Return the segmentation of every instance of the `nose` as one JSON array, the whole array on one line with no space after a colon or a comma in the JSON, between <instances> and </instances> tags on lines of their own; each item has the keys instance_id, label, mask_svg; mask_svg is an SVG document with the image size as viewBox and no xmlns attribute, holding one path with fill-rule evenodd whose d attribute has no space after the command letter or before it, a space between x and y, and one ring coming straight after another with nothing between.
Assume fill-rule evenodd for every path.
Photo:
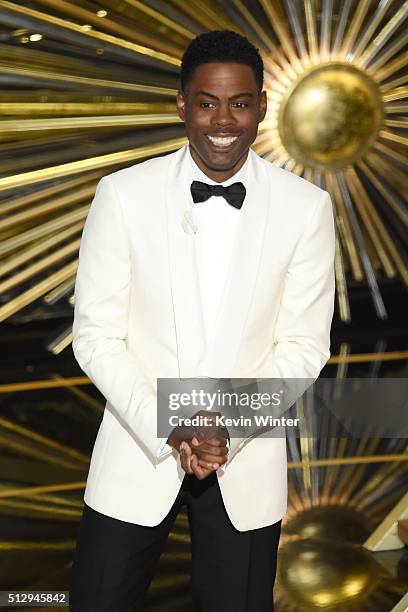
<instances>
[{"instance_id":1,"label":"nose","mask_svg":"<svg viewBox=\"0 0 408 612\"><path fill-rule=\"evenodd\" d=\"M236 123L236 119L233 114L230 107L229 103L224 104L219 104L216 111L212 116L213 120L213 125L215 126L224 127L229 125L233 125Z\"/></svg>"}]
</instances>

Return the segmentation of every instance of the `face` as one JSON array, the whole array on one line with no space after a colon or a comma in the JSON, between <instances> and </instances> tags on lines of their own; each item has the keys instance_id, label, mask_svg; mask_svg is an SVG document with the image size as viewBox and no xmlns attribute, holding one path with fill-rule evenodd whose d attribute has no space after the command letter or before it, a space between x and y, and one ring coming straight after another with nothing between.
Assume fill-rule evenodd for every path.
<instances>
[{"instance_id":1,"label":"face","mask_svg":"<svg viewBox=\"0 0 408 612\"><path fill-rule=\"evenodd\" d=\"M177 108L179 116L185 123L191 154L194 160L203 172L213 180L219 182L225 181L239 170L246 160L249 148L257 136L258 124L264 119L267 107L266 92L260 92L256 82L255 75L251 67L243 64L229 63L210 63L197 66L184 92L177 92Z\"/></svg>"}]
</instances>

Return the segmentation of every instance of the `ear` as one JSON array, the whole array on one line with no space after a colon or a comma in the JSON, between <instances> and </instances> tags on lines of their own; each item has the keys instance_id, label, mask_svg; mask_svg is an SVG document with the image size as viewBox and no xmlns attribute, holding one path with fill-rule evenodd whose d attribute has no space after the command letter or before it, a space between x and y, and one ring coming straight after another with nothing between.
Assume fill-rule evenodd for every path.
<instances>
[{"instance_id":1,"label":"ear","mask_svg":"<svg viewBox=\"0 0 408 612\"><path fill-rule=\"evenodd\" d=\"M179 117L184 123L185 119L185 96L184 94L180 89L177 93L176 98L176 102L177 112L179 116Z\"/></svg>"},{"instance_id":2,"label":"ear","mask_svg":"<svg viewBox=\"0 0 408 612\"><path fill-rule=\"evenodd\" d=\"M265 117L267 109L267 94L265 90L261 92L260 97L260 103L259 107L260 115L260 119L259 123L263 121Z\"/></svg>"}]
</instances>

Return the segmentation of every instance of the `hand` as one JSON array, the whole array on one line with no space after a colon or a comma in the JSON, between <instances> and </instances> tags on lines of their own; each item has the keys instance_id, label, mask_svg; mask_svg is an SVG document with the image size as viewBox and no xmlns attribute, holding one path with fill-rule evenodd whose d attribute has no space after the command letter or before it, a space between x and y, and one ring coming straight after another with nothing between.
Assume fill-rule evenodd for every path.
<instances>
[{"instance_id":1,"label":"hand","mask_svg":"<svg viewBox=\"0 0 408 612\"><path fill-rule=\"evenodd\" d=\"M204 479L227 461L227 457L229 450L227 447L227 438L224 436L225 430L212 424L195 431L195 435L191 428L177 426L172 432L167 440L168 444L177 450L180 454L180 459L181 465L185 472L189 474L195 474L198 479ZM209 415L204 410L197 414Z\"/></svg>"},{"instance_id":2,"label":"hand","mask_svg":"<svg viewBox=\"0 0 408 612\"><path fill-rule=\"evenodd\" d=\"M212 472L218 469L218 464L210 468L202 467L198 462L196 455L193 455L192 450L190 444L186 441L182 441L180 445L180 450L181 464L185 472L189 474L193 474L200 480L202 480L209 476Z\"/></svg>"},{"instance_id":3,"label":"hand","mask_svg":"<svg viewBox=\"0 0 408 612\"><path fill-rule=\"evenodd\" d=\"M198 435L192 438L191 443L191 447L193 454L197 457L198 465L204 468L211 468L217 465L216 469L226 463L229 450L227 446L227 439L222 436L206 437Z\"/></svg>"}]
</instances>

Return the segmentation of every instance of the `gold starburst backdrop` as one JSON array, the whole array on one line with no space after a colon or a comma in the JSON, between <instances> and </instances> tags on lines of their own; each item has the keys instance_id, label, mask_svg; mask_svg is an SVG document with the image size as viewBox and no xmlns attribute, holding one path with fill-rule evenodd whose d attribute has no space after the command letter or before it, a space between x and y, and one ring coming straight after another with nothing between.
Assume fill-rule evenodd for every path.
<instances>
[{"instance_id":1,"label":"gold starburst backdrop","mask_svg":"<svg viewBox=\"0 0 408 612\"><path fill-rule=\"evenodd\" d=\"M81 232L98 179L110 171L178 149L185 141L184 129L175 112L174 98L178 87L178 71L184 47L199 33L213 29L232 29L246 35L262 52L270 108L253 148L266 159L330 191L336 220L336 262L337 314L342 321L351 321L350 289L360 284L368 289L378 318L388 318L380 287L390 282L408 285L406 246L406 215L407 39L408 0L127 0L90 2L81 0L0 1L0 321L73 302L73 290ZM312 437L289 441L289 510L283 532L276 597L280 612L319 610L388 612L405 591L402 582L392 577L360 545L400 498L406 474L406 442L366 437L358 440L333 437L317 443ZM4 560L3 589L15 584L19 574L22 589L66 588L92 440L103 409L103 401L79 379L69 379L69 384L47 391L47 385L16 393L16 385L3 385L4 410L0 422L0 442L4 451L0 461L0 515L23 521L25 535L5 536L0 543ZM189 610L188 581L190 554L187 515L182 511L177 520L151 590L150 610ZM57 354L72 342L69 326L47 347ZM61 408L55 433L42 425L55 421L55 402ZM340 381L348 374L341 363L334 374ZM370 374L375 377L381 361ZM340 354L349 352L343 343Z\"/></svg>"},{"instance_id":2,"label":"gold starburst backdrop","mask_svg":"<svg viewBox=\"0 0 408 612\"><path fill-rule=\"evenodd\" d=\"M391 0L218 0L143 0L98 1L26 0L16 3L0 0L0 239L0 322L20 311L68 300L71 305L80 235L96 183L103 174L147 158L176 150L185 142L184 129L175 112L174 98L178 85L178 70L183 49L197 34L210 29L233 29L247 36L262 52L270 108L253 149L264 158L327 189L332 197L337 228L336 251L337 316L344 322L351 321L350 286L363 285L368 291L378 318L388 318L380 286L385 282L408 284L407 258L405 248L408 217L405 204L407 103L407 31L408 1ZM69 328L49 348L57 353L70 344L71 337Z\"/></svg>"}]
</instances>

